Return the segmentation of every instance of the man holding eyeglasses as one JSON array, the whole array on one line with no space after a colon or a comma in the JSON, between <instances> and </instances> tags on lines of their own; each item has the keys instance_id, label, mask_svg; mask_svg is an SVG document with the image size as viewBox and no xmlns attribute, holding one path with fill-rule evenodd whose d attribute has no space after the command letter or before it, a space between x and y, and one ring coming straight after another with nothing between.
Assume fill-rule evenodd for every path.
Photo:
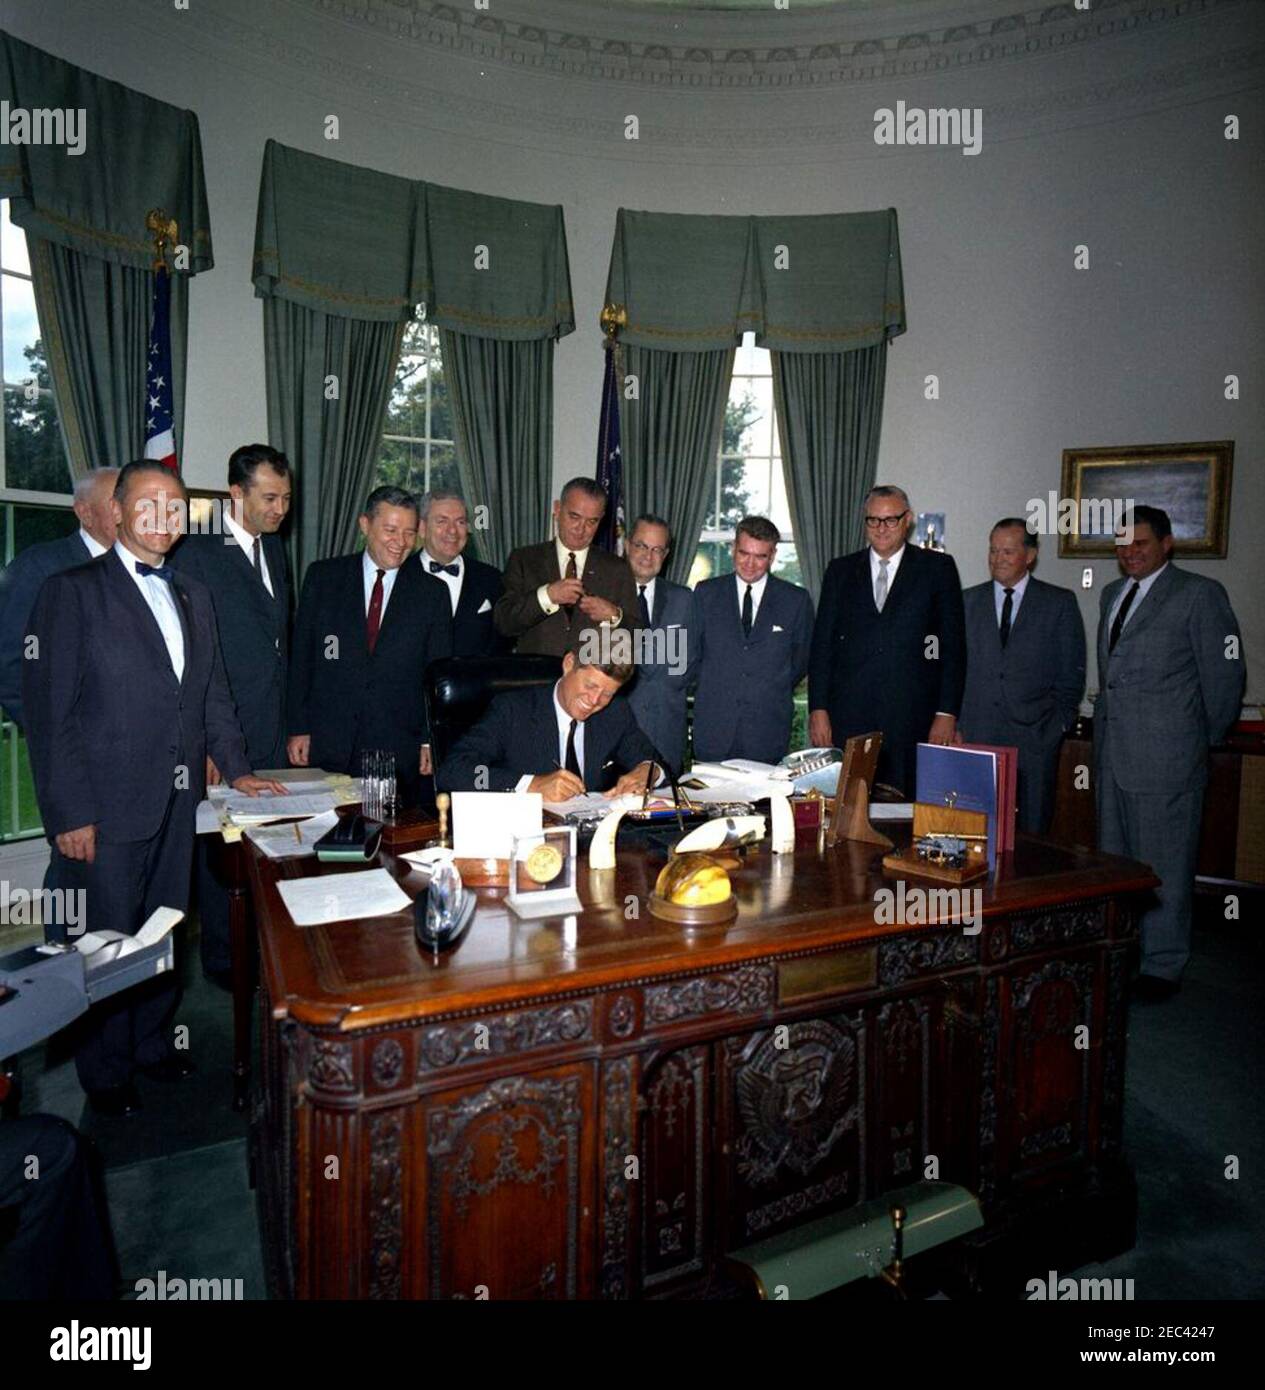
<instances>
[{"instance_id":1,"label":"man holding eyeglasses","mask_svg":"<svg viewBox=\"0 0 1265 1390\"><path fill-rule=\"evenodd\" d=\"M958 572L951 556L906 544L914 517L907 494L900 487L885 485L873 488L863 503L866 548L831 561L824 578L809 664L810 737L816 746L841 745L848 736L879 728L885 736L876 778L912 797L914 793L916 743L953 744L964 686L966 663L963 602Z\"/></svg>"},{"instance_id":2,"label":"man holding eyeglasses","mask_svg":"<svg viewBox=\"0 0 1265 1390\"><path fill-rule=\"evenodd\" d=\"M638 724L674 772L681 772L685 753L688 688L697 667L698 614L694 592L663 577L661 572L671 548L670 528L662 518L645 513L635 520L628 543L627 559L638 593L638 628L643 634L636 678L628 700Z\"/></svg>"}]
</instances>

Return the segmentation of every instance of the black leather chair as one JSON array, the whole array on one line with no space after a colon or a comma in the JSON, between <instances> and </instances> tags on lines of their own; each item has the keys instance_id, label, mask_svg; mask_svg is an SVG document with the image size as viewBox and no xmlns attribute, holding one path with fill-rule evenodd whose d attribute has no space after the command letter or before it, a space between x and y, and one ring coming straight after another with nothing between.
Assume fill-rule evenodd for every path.
<instances>
[{"instance_id":1,"label":"black leather chair","mask_svg":"<svg viewBox=\"0 0 1265 1390\"><path fill-rule=\"evenodd\" d=\"M562 661L559 657L539 655L509 655L496 657L449 657L432 662L426 670L425 693L434 766L438 767L461 735L479 720L494 697L507 691L553 684L562 675Z\"/></svg>"}]
</instances>

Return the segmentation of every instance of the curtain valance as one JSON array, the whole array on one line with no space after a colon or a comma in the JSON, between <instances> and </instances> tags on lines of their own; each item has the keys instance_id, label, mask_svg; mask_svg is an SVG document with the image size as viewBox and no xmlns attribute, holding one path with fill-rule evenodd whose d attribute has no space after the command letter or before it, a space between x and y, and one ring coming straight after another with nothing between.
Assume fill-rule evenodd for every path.
<instances>
[{"instance_id":1,"label":"curtain valance","mask_svg":"<svg viewBox=\"0 0 1265 1390\"><path fill-rule=\"evenodd\" d=\"M349 165L269 141L264 149L253 274L258 297L278 297L325 313L367 320L406 320L424 303L428 321L454 331L509 341L560 337L574 329L563 209L457 190Z\"/></svg>"},{"instance_id":2,"label":"curtain valance","mask_svg":"<svg viewBox=\"0 0 1265 1390\"><path fill-rule=\"evenodd\" d=\"M734 217L648 213L622 209L618 212L607 287L607 302L625 305L629 321L619 336L625 344L675 351L702 351L733 346L745 331L755 332L757 344L777 351L838 352L873 346L906 330L896 211L800 216Z\"/></svg>"},{"instance_id":3,"label":"curtain valance","mask_svg":"<svg viewBox=\"0 0 1265 1390\"><path fill-rule=\"evenodd\" d=\"M0 99L8 118L8 142L0 147L0 197L12 198L11 219L34 237L125 266L149 270L155 246L145 227L146 214L160 208L178 222L179 243L189 248L188 271L196 273L213 266L211 236L197 116L99 76L0 32Z\"/></svg>"}]
</instances>

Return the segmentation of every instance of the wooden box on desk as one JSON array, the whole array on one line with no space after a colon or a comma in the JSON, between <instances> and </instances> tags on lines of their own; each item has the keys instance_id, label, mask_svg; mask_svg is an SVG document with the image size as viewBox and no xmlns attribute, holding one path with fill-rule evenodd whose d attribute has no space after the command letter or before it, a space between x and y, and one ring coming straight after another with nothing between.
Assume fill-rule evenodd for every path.
<instances>
[{"instance_id":1,"label":"wooden box on desk","mask_svg":"<svg viewBox=\"0 0 1265 1390\"><path fill-rule=\"evenodd\" d=\"M884 855L883 866L885 873L899 877L911 876L959 886L988 874L987 835L987 813L942 805L915 802L913 808L913 842L908 846ZM967 864L961 867L943 866L918 858L915 847L919 839L929 835L944 835L967 839Z\"/></svg>"}]
</instances>

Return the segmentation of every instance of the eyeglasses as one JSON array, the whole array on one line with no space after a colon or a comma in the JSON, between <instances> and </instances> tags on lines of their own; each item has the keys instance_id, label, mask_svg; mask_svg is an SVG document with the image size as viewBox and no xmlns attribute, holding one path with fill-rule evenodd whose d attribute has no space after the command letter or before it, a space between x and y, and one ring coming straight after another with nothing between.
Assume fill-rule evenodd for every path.
<instances>
[{"instance_id":1,"label":"eyeglasses","mask_svg":"<svg viewBox=\"0 0 1265 1390\"><path fill-rule=\"evenodd\" d=\"M631 548L644 553L648 553L660 558L667 554L668 547L664 546L650 546L643 542L634 540L630 542Z\"/></svg>"},{"instance_id":2,"label":"eyeglasses","mask_svg":"<svg viewBox=\"0 0 1265 1390\"><path fill-rule=\"evenodd\" d=\"M893 516L878 516L866 515L864 519L866 526L876 529L895 529L900 522L909 514L907 509Z\"/></svg>"}]
</instances>

